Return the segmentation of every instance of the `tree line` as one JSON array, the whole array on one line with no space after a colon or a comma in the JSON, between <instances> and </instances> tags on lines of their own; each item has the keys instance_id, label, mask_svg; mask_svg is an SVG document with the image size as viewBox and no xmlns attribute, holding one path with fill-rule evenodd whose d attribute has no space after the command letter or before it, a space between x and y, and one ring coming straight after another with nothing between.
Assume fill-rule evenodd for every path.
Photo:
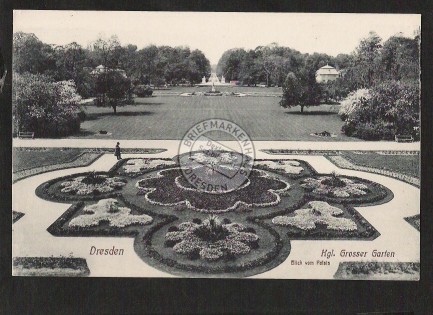
<instances>
[{"instance_id":1,"label":"tree line","mask_svg":"<svg viewBox=\"0 0 433 315\"><path fill-rule=\"evenodd\" d=\"M229 80L239 81L240 84L252 86L259 84L283 87L287 84L293 94L287 94L287 100L282 105L316 105L321 102L333 100L339 101L345 97L352 91L362 88L368 88L380 82L390 80L417 81L419 77L419 44L420 36L417 32L413 38L408 38L397 34L384 42L375 32L370 32L367 37L363 38L353 52L349 54L339 54L335 57L322 53L304 54L292 48L279 46L276 42L265 46L259 46L254 49L246 50L242 48L236 48L225 51L219 61L217 67L218 74L223 75ZM342 75L336 81L325 84L316 83L316 71L327 64L336 68Z\"/></svg>"},{"instance_id":2,"label":"tree line","mask_svg":"<svg viewBox=\"0 0 433 315\"><path fill-rule=\"evenodd\" d=\"M200 50L192 50L188 47L174 47L149 45L139 50L136 45L121 45L119 40L115 35L108 38L99 37L85 48L75 42L65 45L51 45L43 42L32 33L17 32L13 34L13 120L14 132L25 131L34 131L37 137L51 137L66 136L79 131L81 122L85 117L85 113L79 106L80 98L96 97L96 106L112 106L115 115L118 106L133 103L132 95L147 96L153 94L149 85L158 86L168 84L192 84L200 82L202 77L210 75L210 63ZM92 72L98 65L104 65L105 71Z\"/></svg>"},{"instance_id":3,"label":"tree line","mask_svg":"<svg viewBox=\"0 0 433 315\"><path fill-rule=\"evenodd\" d=\"M397 134L412 135L415 140L419 138L419 120L420 104L419 100L420 74L420 30L416 30L412 38L397 34L384 41L374 32L369 33L350 54L340 54L335 57L322 53L305 54L288 47L282 47L275 43L248 50L238 48L227 50L218 62L217 71L229 80L235 80L244 85L253 85L262 84L282 87L282 97L279 105L285 108L300 106L302 112L307 107L333 102L341 102L340 117L344 121L342 131L347 135L369 140L392 140ZM334 81L320 83L316 82L316 71L327 64L334 67L339 71L339 77Z\"/></svg>"},{"instance_id":4,"label":"tree line","mask_svg":"<svg viewBox=\"0 0 433 315\"><path fill-rule=\"evenodd\" d=\"M52 77L54 81L71 80L75 82L78 93L84 97L92 96L95 83L90 74L91 70L100 64L110 69L123 69L134 86L144 84L158 86L169 84L175 85L180 84L198 84L203 76L209 76L211 70L209 61L199 49L192 50L188 47L175 47L150 45L138 50L136 45L128 44L122 46L116 35L107 38L99 37L85 48L75 42L65 45L52 45L44 43L31 33L16 32L13 36L13 51L14 55L13 70L17 73L43 74Z\"/></svg>"}]
</instances>

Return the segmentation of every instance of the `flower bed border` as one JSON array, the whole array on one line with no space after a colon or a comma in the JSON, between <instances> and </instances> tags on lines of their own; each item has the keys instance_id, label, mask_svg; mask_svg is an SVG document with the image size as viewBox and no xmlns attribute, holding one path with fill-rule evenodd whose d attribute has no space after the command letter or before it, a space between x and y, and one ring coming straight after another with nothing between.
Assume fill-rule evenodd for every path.
<instances>
[{"instance_id":1,"label":"flower bed border","mask_svg":"<svg viewBox=\"0 0 433 315\"><path fill-rule=\"evenodd\" d=\"M16 211L13 210L12 213L12 221L13 225L15 223L21 218L25 215L24 213Z\"/></svg>"},{"instance_id":2,"label":"flower bed border","mask_svg":"<svg viewBox=\"0 0 433 315\"><path fill-rule=\"evenodd\" d=\"M420 268L420 262L398 262L376 261L347 261L345 262L340 262L337 270L334 275L334 279L345 280L368 280L372 278L379 277L383 277L383 280L389 280L410 281L419 280L420 274L419 272ZM399 273L392 273L386 274L382 272L378 273L369 273L373 267L383 267L385 266L394 266L398 267L402 271ZM351 267L355 267L360 269L364 269L364 273L354 274L351 271L351 276L344 277L343 272ZM403 270L401 266L408 266L412 268L416 273L408 273Z\"/></svg>"},{"instance_id":3,"label":"flower bed border","mask_svg":"<svg viewBox=\"0 0 433 315\"><path fill-rule=\"evenodd\" d=\"M342 205L347 212L352 216L357 224L370 231L367 235L362 235L357 231L342 231L328 230L324 231L320 230L303 231L301 230L295 234L292 232L285 233L290 240L332 240L336 239L341 240L373 240L381 235L374 226L367 221L356 209L347 203L331 202L332 203ZM295 210L303 208L309 201L319 201L315 198L305 194L302 199L291 207L283 210L258 216L250 217L250 219L256 222L263 222L261 221L272 219L277 216L291 214ZM284 229L286 227L280 227Z\"/></svg>"},{"instance_id":4,"label":"flower bed border","mask_svg":"<svg viewBox=\"0 0 433 315\"><path fill-rule=\"evenodd\" d=\"M297 149L299 150L293 149L261 149L260 151L270 155L325 155L323 156L330 155L338 155L339 150L323 150L303 149Z\"/></svg>"},{"instance_id":5,"label":"flower bed border","mask_svg":"<svg viewBox=\"0 0 433 315\"><path fill-rule=\"evenodd\" d=\"M129 158L123 159L117 162L114 166L110 168L109 172L114 174L116 175L123 176L131 178L135 178L142 175L155 171L164 169L167 167L180 167L178 163L172 159L170 158L141 158L135 157L137 158ZM157 160L172 161L176 164L171 165L167 165L161 164L151 168L146 169L136 173L131 173L131 174L123 172L124 171L120 172L121 167L128 161L130 160L134 160L135 159L148 159Z\"/></svg>"},{"instance_id":6,"label":"flower bed border","mask_svg":"<svg viewBox=\"0 0 433 315\"><path fill-rule=\"evenodd\" d=\"M245 264L225 267L220 265L215 267L210 265L204 266L194 266L181 263L169 258L162 257L160 253L153 248L151 240L154 233L160 229L164 225L158 224L153 226L141 237L137 237L134 246L137 252L143 252L144 256L150 259L150 262L146 260L150 265L152 261L158 263L157 267L163 266L163 270L175 275L190 276L202 276L217 275L223 273L229 273L232 277L236 277L240 276L244 277L259 274L256 272L252 272L255 268L266 267L262 272L268 271L282 263L289 256L291 248L290 241L287 241L287 244L282 240L279 233L271 226L264 222L256 222L247 218L246 221L256 224L267 230L275 238L275 246L268 253L261 257L258 257ZM136 248L142 242L142 250ZM167 223L175 222L177 218L172 221ZM286 252L282 251L286 246ZM280 259L275 259L280 255Z\"/></svg>"},{"instance_id":7,"label":"flower bed border","mask_svg":"<svg viewBox=\"0 0 433 315\"><path fill-rule=\"evenodd\" d=\"M350 204L354 206L368 206L372 204L379 204L383 203L388 202L393 199L394 196L391 190L384 186L378 183L369 180L354 176L341 175L341 177L349 179L368 184L370 190L370 186L377 190L377 195L368 197L368 193L366 196L350 197L333 197L317 194L310 192L304 187L305 195L309 197L311 200L323 201L340 204ZM319 177L330 176L330 174L315 173L312 177Z\"/></svg>"},{"instance_id":8,"label":"flower bed border","mask_svg":"<svg viewBox=\"0 0 433 315\"><path fill-rule=\"evenodd\" d=\"M133 225L123 228L115 227L110 227L98 230L93 229L96 227L75 227L63 228L64 224L72 218L77 211L83 208L87 204L83 201L79 201L70 206L58 219L47 228L47 231L54 236L94 236L133 237L137 236L140 232L140 229L145 227L137 225L137 229L134 231L125 231L124 229L129 227L133 227ZM153 226L156 219L162 219L163 223L167 218L172 216L168 215L158 214L148 210L146 210L128 201L121 195L116 198L125 204L125 206L143 214L151 216L154 220L152 223L146 226ZM162 225L170 223L171 222L167 222Z\"/></svg>"},{"instance_id":9,"label":"flower bed border","mask_svg":"<svg viewBox=\"0 0 433 315\"><path fill-rule=\"evenodd\" d=\"M276 160L268 159L255 159L253 168L255 168L275 173L282 176L286 176L290 179L298 179L309 176L309 174L302 174L307 170L310 174L310 175L314 174L318 174L317 173L311 165L307 162L303 160L293 159L280 159ZM287 173L283 170L279 169L273 169L265 165L256 165L255 162L257 161L270 161L274 162L281 161L295 161L299 163L305 169L299 174L291 174Z\"/></svg>"},{"instance_id":10,"label":"flower bed border","mask_svg":"<svg viewBox=\"0 0 433 315\"><path fill-rule=\"evenodd\" d=\"M78 277L89 276L90 272L87 263L86 259L82 258L66 257L13 257L13 274L16 276L28 276L32 275L41 269L45 270L49 269L51 271L49 275L54 276L63 276ZM73 275L69 274L65 271L65 273L62 273L62 269L74 270L78 270L78 273Z\"/></svg>"},{"instance_id":11,"label":"flower bed border","mask_svg":"<svg viewBox=\"0 0 433 315\"><path fill-rule=\"evenodd\" d=\"M82 152L93 153L100 153L104 154L109 153L113 154L114 149L110 148L98 147L94 148L82 147L23 147L14 147L14 149L21 151L33 151L38 152L43 151L47 149L52 149L54 148L62 150L79 149L84 151ZM122 153L129 154L156 154L168 151L164 148L122 148Z\"/></svg>"},{"instance_id":12,"label":"flower bed border","mask_svg":"<svg viewBox=\"0 0 433 315\"><path fill-rule=\"evenodd\" d=\"M81 172L83 173L78 173L55 178L43 183L36 188L35 193L38 197L46 200L60 202L62 203L74 201L94 201L102 199L111 198L117 198L120 194L118 190L113 191L105 193L101 193L97 195L72 195L62 194L59 192L50 192L49 190L51 186L59 182L76 177L87 175L92 172ZM114 174L107 172L94 172L95 175L106 175L112 178Z\"/></svg>"},{"instance_id":13,"label":"flower bed border","mask_svg":"<svg viewBox=\"0 0 433 315\"><path fill-rule=\"evenodd\" d=\"M417 214L412 216L406 217L403 219L407 222L417 230L420 232L420 214ZM417 221L419 221L419 223L414 223Z\"/></svg>"}]
</instances>

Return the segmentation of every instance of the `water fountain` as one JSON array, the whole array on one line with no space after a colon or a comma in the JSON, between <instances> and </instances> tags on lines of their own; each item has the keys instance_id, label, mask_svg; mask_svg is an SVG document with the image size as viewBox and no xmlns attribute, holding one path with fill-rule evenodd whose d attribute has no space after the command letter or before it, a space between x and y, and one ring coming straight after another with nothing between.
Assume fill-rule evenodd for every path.
<instances>
[{"instance_id":1,"label":"water fountain","mask_svg":"<svg viewBox=\"0 0 433 315\"><path fill-rule=\"evenodd\" d=\"M215 72L212 72L208 80L206 82L206 78L207 77L203 76L202 81L198 86L210 86L214 85L219 86L230 86L230 83L226 83L224 76L221 77L221 80L220 80Z\"/></svg>"},{"instance_id":2,"label":"water fountain","mask_svg":"<svg viewBox=\"0 0 433 315\"><path fill-rule=\"evenodd\" d=\"M223 94L222 92L215 90L215 85L216 84L212 83L212 87L211 91L208 91L203 94L206 96L222 96Z\"/></svg>"}]
</instances>

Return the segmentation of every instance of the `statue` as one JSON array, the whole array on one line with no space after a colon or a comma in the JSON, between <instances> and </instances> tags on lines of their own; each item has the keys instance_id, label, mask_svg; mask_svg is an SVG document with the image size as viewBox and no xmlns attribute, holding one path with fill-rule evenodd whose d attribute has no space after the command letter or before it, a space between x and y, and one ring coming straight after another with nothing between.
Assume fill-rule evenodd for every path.
<instances>
[{"instance_id":1,"label":"statue","mask_svg":"<svg viewBox=\"0 0 433 315\"><path fill-rule=\"evenodd\" d=\"M200 83L205 84L206 84L206 77L204 76L203 75L202 82Z\"/></svg>"}]
</instances>

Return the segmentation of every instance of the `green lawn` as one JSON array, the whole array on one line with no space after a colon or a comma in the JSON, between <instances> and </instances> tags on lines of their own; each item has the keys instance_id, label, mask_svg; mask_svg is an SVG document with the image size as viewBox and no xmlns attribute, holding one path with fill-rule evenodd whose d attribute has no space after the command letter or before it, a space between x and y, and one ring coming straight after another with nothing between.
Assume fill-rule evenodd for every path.
<instances>
[{"instance_id":1,"label":"green lawn","mask_svg":"<svg viewBox=\"0 0 433 315\"><path fill-rule=\"evenodd\" d=\"M420 178L420 159L419 155L382 155L374 152L370 153L357 154L349 151L340 153L354 163L358 165L390 170Z\"/></svg>"},{"instance_id":2,"label":"green lawn","mask_svg":"<svg viewBox=\"0 0 433 315\"><path fill-rule=\"evenodd\" d=\"M356 139L347 137L340 132L343 123L337 115L338 107L328 105L306 108L304 114L300 114L300 108L284 109L279 106L280 97L262 97L202 96L185 97L177 96L157 96L149 98L136 98L136 104L118 108L118 113L116 117L111 108L102 108L90 106L85 107L88 117L81 125L81 133L73 137L86 138L111 139L182 139L189 128L201 121L208 119L219 118L229 120L238 124L245 130L253 140L292 140L315 141L356 141ZM338 136L334 138L323 138L309 135L315 132L321 132L326 130ZM232 138L223 135L214 140L232 140ZM99 135L100 130L108 131L109 135ZM267 88L255 88L255 90L267 90Z\"/></svg>"},{"instance_id":3,"label":"green lawn","mask_svg":"<svg viewBox=\"0 0 433 315\"><path fill-rule=\"evenodd\" d=\"M255 95L278 95L278 96L282 95L282 88L278 87L271 87L265 88L261 87L233 86L215 86L215 89L222 92L226 92L245 93ZM155 90L153 94L154 95L177 94L188 92L205 92L211 90L211 86L195 87L180 87L170 87L170 89L164 90Z\"/></svg>"},{"instance_id":4,"label":"green lawn","mask_svg":"<svg viewBox=\"0 0 433 315\"><path fill-rule=\"evenodd\" d=\"M20 171L37 167L59 164L68 162L76 158L82 151L76 148L66 149L50 148L34 150L30 150L18 148L12 148L13 160L13 173Z\"/></svg>"}]
</instances>

